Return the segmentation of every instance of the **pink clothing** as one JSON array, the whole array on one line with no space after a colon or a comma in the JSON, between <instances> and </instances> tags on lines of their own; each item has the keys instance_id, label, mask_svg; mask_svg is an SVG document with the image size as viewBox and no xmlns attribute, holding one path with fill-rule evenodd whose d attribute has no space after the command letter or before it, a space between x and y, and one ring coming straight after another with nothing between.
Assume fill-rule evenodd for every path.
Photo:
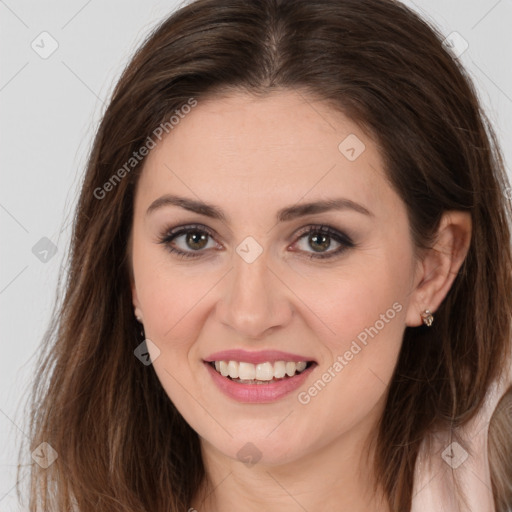
<instances>
[{"instance_id":1,"label":"pink clothing","mask_svg":"<svg viewBox=\"0 0 512 512\"><path fill-rule=\"evenodd\" d=\"M498 402L512 381L512 367L500 382L495 382L488 392L485 404L475 418L451 439L449 432L436 434L430 452L424 443L416 464L411 512L495 512L490 475L487 446L489 422ZM454 482L455 477L466 498L467 506L457 498L458 494Z\"/></svg>"}]
</instances>

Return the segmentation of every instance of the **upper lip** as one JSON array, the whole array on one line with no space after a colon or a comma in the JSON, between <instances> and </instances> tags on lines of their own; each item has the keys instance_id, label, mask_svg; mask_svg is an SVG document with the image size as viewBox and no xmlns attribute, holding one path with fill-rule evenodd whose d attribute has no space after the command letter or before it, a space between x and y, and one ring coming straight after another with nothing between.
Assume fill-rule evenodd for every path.
<instances>
[{"instance_id":1,"label":"upper lip","mask_svg":"<svg viewBox=\"0 0 512 512\"><path fill-rule=\"evenodd\" d=\"M248 351L241 349L236 349L234 350L226 350L217 352L204 359L205 362L222 361L229 361L246 362L256 364L268 362L283 361L289 362L314 361L312 358L300 355L274 350L252 351Z\"/></svg>"}]
</instances>

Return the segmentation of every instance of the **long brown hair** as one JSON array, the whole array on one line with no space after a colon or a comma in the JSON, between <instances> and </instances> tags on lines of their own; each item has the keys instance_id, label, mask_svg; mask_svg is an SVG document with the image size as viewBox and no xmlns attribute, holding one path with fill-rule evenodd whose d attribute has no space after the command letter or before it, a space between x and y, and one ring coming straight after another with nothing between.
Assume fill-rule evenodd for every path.
<instances>
[{"instance_id":1,"label":"long brown hair","mask_svg":"<svg viewBox=\"0 0 512 512\"><path fill-rule=\"evenodd\" d=\"M411 507L414 467L420 444L434 426L457 428L472 419L482 405L488 386L500 375L509 345L512 305L511 257L509 224L512 213L504 192L508 183L496 137L480 106L473 85L460 63L442 46L442 35L406 7L392 0L198 0L173 13L146 39L121 76L97 132L90 155L76 212L64 295L45 338L32 394L30 426L30 451L46 441L59 456L46 470L33 463L30 470L30 509L65 511L75 508L81 512L186 511L205 476L198 437L169 400L152 367L143 365L132 353L140 341L131 298L128 241L131 228L135 188L144 160L126 168L126 164L160 124L190 100L238 89L259 96L276 89L299 91L306 98L323 99L358 123L378 144L389 180L406 205L414 241L418 247L429 247L444 211L457 210L470 211L473 223L471 249L431 328L407 328L379 430L375 471L393 512L403 512Z\"/></svg>"},{"instance_id":2,"label":"long brown hair","mask_svg":"<svg viewBox=\"0 0 512 512\"><path fill-rule=\"evenodd\" d=\"M495 498L496 512L510 512L512 504L512 397L512 385L499 401L491 419L489 429L489 442L488 440L490 470L492 475L492 487Z\"/></svg>"}]
</instances>

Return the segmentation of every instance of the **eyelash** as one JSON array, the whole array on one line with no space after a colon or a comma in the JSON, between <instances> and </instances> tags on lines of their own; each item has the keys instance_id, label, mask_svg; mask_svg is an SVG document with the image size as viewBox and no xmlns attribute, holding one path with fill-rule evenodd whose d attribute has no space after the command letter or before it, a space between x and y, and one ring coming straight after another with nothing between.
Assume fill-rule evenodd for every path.
<instances>
[{"instance_id":1,"label":"eyelash","mask_svg":"<svg viewBox=\"0 0 512 512\"><path fill-rule=\"evenodd\" d=\"M325 225L310 225L305 230L301 231L295 243L310 234L321 234L333 239L341 245L338 249L325 253L313 253L308 257L311 259L329 259L337 256L356 245L346 234L342 233L335 229ZM210 229L203 225L197 224L192 225L184 226L170 230L166 230L159 238L159 243L164 245L169 252L176 255L181 258L196 258L201 256L202 250L194 251L183 251L172 246L171 243L177 237L191 233L196 233L205 234L214 239L214 234Z\"/></svg>"}]
</instances>

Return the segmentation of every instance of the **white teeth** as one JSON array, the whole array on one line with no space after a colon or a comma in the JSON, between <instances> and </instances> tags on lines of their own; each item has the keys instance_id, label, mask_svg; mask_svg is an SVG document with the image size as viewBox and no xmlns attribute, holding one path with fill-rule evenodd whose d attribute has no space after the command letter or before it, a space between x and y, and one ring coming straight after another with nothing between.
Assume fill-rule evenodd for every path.
<instances>
[{"instance_id":1,"label":"white teeth","mask_svg":"<svg viewBox=\"0 0 512 512\"><path fill-rule=\"evenodd\" d=\"M243 380L251 380L255 379L256 375L256 368L254 364L243 362L237 363L233 361L230 361L234 364L238 364L239 368L239 378Z\"/></svg>"},{"instance_id":2,"label":"white teeth","mask_svg":"<svg viewBox=\"0 0 512 512\"><path fill-rule=\"evenodd\" d=\"M229 375L228 364L227 365L226 361L220 361L220 371L221 375L225 377Z\"/></svg>"},{"instance_id":3,"label":"white teeth","mask_svg":"<svg viewBox=\"0 0 512 512\"><path fill-rule=\"evenodd\" d=\"M293 362L277 361L273 364L270 362L255 364L245 362L229 361L214 361L215 368L222 376L245 381L270 381L273 379L281 379L286 376L293 377L296 373L300 373L306 369L307 364L305 361L297 362Z\"/></svg>"},{"instance_id":4,"label":"white teeth","mask_svg":"<svg viewBox=\"0 0 512 512\"><path fill-rule=\"evenodd\" d=\"M296 362L296 366L297 372L301 372L306 368L307 364L307 363L302 361L297 363Z\"/></svg>"},{"instance_id":5,"label":"white teeth","mask_svg":"<svg viewBox=\"0 0 512 512\"><path fill-rule=\"evenodd\" d=\"M232 361L229 361L228 366L229 377L233 379L238 378L239 376L239 366L236 362Z\"/></svg>"},{"instance_id":6,"label":"white teeth","mask_svg":"<svg viewBox=\"0 0 512 512\"><path fill-rule=\"evenodd\" d=\"M295 374L296 367L296 363L292 362L287 362L286 365L286 374L291 377L292 376Z\"/></svg>"},{"instance_id":7,"label":"white teeth","mask_svg":"<svg viewBox=\"0 0 512 512\"><path fill-rule=\"evenodd\" d=\"M263 363L257 364L256 369L256 374L255 378L258 380L269 381L273 379L274 375L273 367L271 363L270 362L267 362Z\"/></svg>"},{"instance_id":8,"label":"white teeth","mask_svg":"<svg viewBox=\"0 0 512 512\"><path fill-rule=\"evenodd\" d=\"M282 378L285 376L286 372L286 365L284 361L276 361L274 364L274 377L277 378Z\"/></svg>"}]
</instances>

